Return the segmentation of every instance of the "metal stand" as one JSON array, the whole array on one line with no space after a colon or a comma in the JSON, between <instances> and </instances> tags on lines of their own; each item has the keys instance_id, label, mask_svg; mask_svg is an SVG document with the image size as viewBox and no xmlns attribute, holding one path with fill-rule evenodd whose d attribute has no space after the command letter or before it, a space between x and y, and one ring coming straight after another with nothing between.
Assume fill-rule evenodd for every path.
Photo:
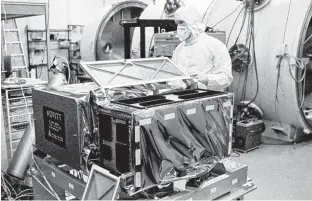
<instances>
[{"instance_id":1,"label":"metal stand","mask_svg":"<svg viewBox=\"0 0 312 201\"><path fill-rule=\"evenodd\" d=\"M161 200L185 200L189 199L200 200L211 200L215 199L226 200L242 200L245 194L249 193L257 188L247 176L247 166L225 159L221 163L217 164L215 170L212 170L214 176L203 182L199 188L193 188L186 186L185 190L175 188L175 193L171 196L163 198L157 198ZM56 198L49 192L54 191L58 195L60 199L65 199L65 191L79 199L85 198L83 199L89 200L86 196L85 189L92 190L92 198L102 199L108 191L103 193L103 189L108 187L102 184L101 183L100 188L96 187L99 180L93 179L89 179L87 183L69 174L68 169L64 166L58 166L53 159L44 159L37 156L34 156L37 166L31 169L34 184L33 186L35 199L44 200L55 200ZM103 178L103 176L107 176L103 168L103 175L98 173L102 171L98 171L97 175ZM221 173L224 169L225 173ZM97 189L92 189L93 187Z\"/></svg>"}]
</instances>

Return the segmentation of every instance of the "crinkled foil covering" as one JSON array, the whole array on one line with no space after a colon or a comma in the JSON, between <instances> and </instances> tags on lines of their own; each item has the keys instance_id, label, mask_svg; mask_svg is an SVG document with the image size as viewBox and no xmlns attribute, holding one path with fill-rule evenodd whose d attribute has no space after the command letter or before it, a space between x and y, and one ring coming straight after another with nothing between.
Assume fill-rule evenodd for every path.
<instances>
[{"instance_id":1,"label":"crinkled foil covering","mask_svg":"<svg viewBox=\"0 0 312 201\"><path fill-rule=\"evenodd\" d=\"M177 104L173 104L147 109L138 109L107 102L100 100L94 92L90 92L81 103L81 118L84 126L82 138L83 145L82 154L83 159L81 166L83 170L88 171L93 163L99 164L99 139L98 124L96 116L100 108L110 109L116 111L120 111L129 113L133 115L133 122L132 129L134 132L134 126L139 125L139 121L150 118L151 120L150 124L140 126L141 172L141 187L136 189L136 192L158 185L172 182L178 180L202 176L208 173L211 168L220 160L228 155L230 138L229 140L229 134L232 123L231 112L232 114L232 107L224 107L224 103L230 101L233 106L233 98L231 94L227 94L214 98L203 98ZM145 92L125 93L124 90L118 90L115 95L115 100L147 95L146 90ZM214 104L214 110L206 111L206 107ZM171 119L164 119L167 114L175 117ZM194 111L195 107L196 114L188 114L189 109ZM132 163L132 169L135 174L135 165Z\"/></svg>"}]
</instances>

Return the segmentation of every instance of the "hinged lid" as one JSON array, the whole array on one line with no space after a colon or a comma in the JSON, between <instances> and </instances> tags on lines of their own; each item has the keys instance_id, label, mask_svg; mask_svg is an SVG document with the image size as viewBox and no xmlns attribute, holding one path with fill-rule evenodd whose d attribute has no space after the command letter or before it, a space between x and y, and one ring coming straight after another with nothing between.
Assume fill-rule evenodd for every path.
<instances>
[{"instance_id":1,"label":"hinged lid","mask_svg":"<svg viewBox=\"0 0 312 201\"><path fill-rule=\"evenodd\" d=\"M166 82L175 80L190 79L190 76L180 68L175 65L172 61L167 58L161 57L163 58L134 59L124 60L108 61L80 62L82 68L91 78L97 85L103 89L108 89L120 87L140 85L143 84L149 84L162 82Z\"/></svg>"}]
</instances>

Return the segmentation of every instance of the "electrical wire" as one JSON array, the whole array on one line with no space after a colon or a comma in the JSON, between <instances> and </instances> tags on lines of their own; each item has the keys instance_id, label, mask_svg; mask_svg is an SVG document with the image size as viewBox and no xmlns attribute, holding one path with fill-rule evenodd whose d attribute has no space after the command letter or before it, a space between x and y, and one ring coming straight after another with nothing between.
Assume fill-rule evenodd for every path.
<instances>
[{"instance_id":1,"label":"electrical wire","mask_svg":"<svg viewBox=\"0 0 312 201\"><path fill-rule=\"evenodd\" d=\"M254 61L254 66L256 78L256 82L257 86L255 95L253 99L246 105L248 105L254 102L256 99L258 95L259 91L259 80L258 69L256 57L256 53L255 48L256 48L255 44L255 40L254 25L254 6L256 5L252 4L252 8L250 12L251 12L251 38L253 49L253 53L252 51L254 60L253 63Z\"/></svg>"},{"instance_id":2,"label":"electrical wire","mask_svg":"<svg viewBox=\"0 0 312 201\"><path fill-rule=\"evenodd\" d=\"M33 189L26 189L17 194L17 197L22 195L24 193L25 195L25 191L26 192L29 191L33 191ZM28 194L30 193L26 193L27 194Z\"/></svg>"},{"instance_id":3,"label":"electrical wire","mask_svg":"<svg viewBox=\"0 0 312 201\"><path fill-rule=\"evenodd\" d=\"M289 72L292 78L295 82L301 82L305 79L306 75L306 72L307 70L304 64L302 63L301 63L298 65L296 64L295 66L299 68L303 69L303 74L300 79L296 79L292 72L291 71L291 66L289 62L289 57L287 60L289 67ZM295 60L296 58L296 62L298 62L297 58L294 57L289 55L290 54L286 54L286 55L294 58ZM301 62L303 61L299 61Z\"/></svg>"},{"instance_id":4,"label":"electrical wire","mask_svg":"<svg viewBox=\"0 0 312 201\"><path fill-rule=\"evenodd\" d=\"M250 14L249 12L248 19L247 34L246 36L245 47L247 47L247 44L249 41L248 50L250 50L251 43L250 32L250 22L249 24L251 17L250 19ZM253 58L251 54L249 52L248 54L248 58L249 64L245 72L245 73L244 77L245 75L243 87L244 90L245 89L246 81L246 77L248 73L248 69L250 68L253 63ZM243 76L239 76L239 81L238 85L236 89L236 93L234 94L237 94L240 87L241 81L241 77ZM242 101L243 95L245 93L243 89L242 93L240 101ZM240 55L244 53L243 51Z\"/></svg>"},{"instance_id":5,"label":"electrical wire","mask_svg":"<svg viewBox=\"0 0 312 201\"><path fill-rule=\"evenodd\" d=\"M249 52L251 49L251 39L252 41L251 32L251 27L252 29L251 22L252 18L251 17L252 13L251 12L249 13L248 22L247 33L245 45L246 47L248 42L249 42L248 46ZM248 68L246 70L244 80L242 92L241 96L240 101L244 100L246 96L247 86L249 72L249 68L252 64L250 61L250 64ZM250 54L249 55L248 59L250 60L251 59Z\"/></svg>"},{"instance_id":6,"label":"electrical wire","mask_svg":"<svg viewBox=\"0 0 312 201\"><path fill-rule=\"evenodd\" d=\"M244 9L244 6L240 11L235 20L233 24L229 33L228 39L226 43L226 46L228 46L229 41L233 30L236 24L237 20L238 20L240 15Z\"/></svg>"},{"instance_id":7,"label":"electrical wire","mask_svg":"<svg viewBox=\"0 0 312 201\"><path fill-rule=\"evenodd\" d=\"M244 6L245 10L243 20L241 27L241 28L234 44L235 45L236 45L240 36L243 29L245 25L246 18L247 14L247 8L245 7Z\"/></svg>"},{"instance_id":8,"label":"electrical wire","mask_svg":"<svg viewBox=\"0 0 312 201\"><path fill-rule=\"evenodd\" d=\"M234 13L235 13L235 10L236 12L239 8L243 3L243 1L240 5L239 3L239 6L228 15L219 21L213 26L211 27L213 28L229 17Z\"/></svg>"},{"instance_id":9,"label":"electrical wire","mask_svg":"<svg viewBox=\"0 0 312 201\"><path fill-rule=\"evenodd\" d=\"M18 197L14 198L14 200L18 200L22 198L31 197L35 196L32 194L24 194L26 195L22 195Z\"/></svg>"},{"instance_id":10,"label":"electrical wire","mask_svg":"<svg viewBox=\"0 0 312 201\"><path fill-rule=\"evenodd\" d=\"M7 186L4 176L3 172L1 175L1 185L7 196L10 201L12 198L12 194L11 189Z\"/></svg>"},{"instance_id":11,"label":"electrical wire","mask_svg":"<svg viewBox=\"0 0 312 201\"><path fill-rule=\"evenodd\" d=\"M306 79L307 68L305 64L304 64L302 60L289 54L285 54L284 56L288 57L287 59L289 70L289 72L293 80L298 83L303 83L302 86L302 92L301 97L302 99L300 104L299 107L302 108L304 104L305 98ZM296 79L292 72L291 71L291 66L289 62L289 58L294 58L296 62L296 64L295 66L303 70L303 73L300 79Z\"/></svg>"},{"instance_id":12,"label":"electrical wire","mask_svg":"<svg viewBox=\"0 0 312 201\"><path fill-rule=\"evenodd\" d=\"M34 174L30 173L30 174L32 177L33 178L40 184L43 188L55 198L57 199L53 193L38 179Z\"/></svg>"},{"instance_id":13,"label":"electrical wire","mask_svg":"<svg viewBox=\"0 0 312 201\"><path fill-rule=\"evenodd\" d=\"M50 183L45 176L41 170L36 160L36 159L33 158L34 163L39 171L44 180L50 189L56 199L60 201L61 200L58 195L55 191L50 184Z\"/></svg>"},{"instance_id":14,"label":"electrical wire","mask_svg":"<svg viewBox=\"0 0 312 201\"><path fill-rule=\"evenodd\" d=\"M2 172L1 177L1 184L2 188L5 192L8 200L18 200L22 198L31 197L33 196L33 190L29 188L22 191L17 194L15 190L8 180L3 176L6 175L10 177L10 176L5 173L6 172L0 171Z\"/></svg>"},{"instance_id":15,"label":"electrical wire","mask_svg":"<svg viewBox=\"0 0 312 201\"><path fill-rule=\"evenodd\" d=\"M204 15L203 16L202 21L201 19L202 24L210 8L213 4L215 1L216 0L213 0L209 5L206 10Z\"/></svg>"},{"instance_id":16,"label":"electrical wire","mask_svg":"<svg viewBox=\"0 0 312 201\"><path fill-rule=\"evenodd\" d=\"M304 42L305 45L312 37L312 32L311 34Z\"/></svg>"},{"instance_id":17,"label":"electrical wire","mask_svg":"<svg viewBox=\"0 0 312 201\"><path fill-rule=\"evenodd\" d=\"M280 77L281 63L283 59L284 55L279 55L280 59L279 57L280 61L279 61L277 66L278 70L277 81L276 85L275 100L275 112L279 123L282 128L283 128L282 124L281 123L279 115L277 111L277 102L279 101L278 98L278 93ZM292 1L293 0L290 0L289 3L289 4L286 20L285 28L284 30L283 43L285 42L287 26L288 26L288 23L290 12Z\"/></svg>"},{"instance_id":18,"label":"electrical wire","mask_svg":"<svg viewBox=\"0 0 312 201\"><path fill-rule=\"evenodd\" d=\"M283 124L282 126L281 122L277 109L277 102L279 102L278 97L278 91L279 87L280 75L281 64L282 60L282 56L279 56L278 60L277 69L278 69L277 76L276 88L275 91L276 89L275 94L275 99L274 108L277 119L279 124L281 128L283 128Z\"/></svg>"},{"instance_id":19,"label":"electrical wire","mask_svg":"<svg viewBox=\"0 0 312 201\"><path fill-rule=\"evenodd\" d=\"M288 24L288 23L290 12L292 1L293 0L290 0L289 4L288 13L287 14L285 27L283 39L283 44L285 42L286 32Z\"/></svg>"}]
</instances>

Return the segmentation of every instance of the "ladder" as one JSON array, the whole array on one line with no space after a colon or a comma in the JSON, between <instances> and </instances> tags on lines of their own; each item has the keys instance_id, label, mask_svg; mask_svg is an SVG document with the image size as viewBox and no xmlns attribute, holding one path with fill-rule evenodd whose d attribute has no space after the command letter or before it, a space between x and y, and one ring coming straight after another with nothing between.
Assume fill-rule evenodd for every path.
<instances>
[{"instance_id":1,"label":"ladder","mask_svg":"<svg viewBox=\"0 0 312 201\"><path fill-rule=\"evenodd\" d=\"M5 55L10 55L11 57L12 71L17 71L24 70L26 73L26 77L29 77L28 67L27 67L25 54L24 53L23 45L21 39L20 33L15 19L9 19L7 20L2 20L2 34L3 38Z\"/></svg>"}]
</instances>

